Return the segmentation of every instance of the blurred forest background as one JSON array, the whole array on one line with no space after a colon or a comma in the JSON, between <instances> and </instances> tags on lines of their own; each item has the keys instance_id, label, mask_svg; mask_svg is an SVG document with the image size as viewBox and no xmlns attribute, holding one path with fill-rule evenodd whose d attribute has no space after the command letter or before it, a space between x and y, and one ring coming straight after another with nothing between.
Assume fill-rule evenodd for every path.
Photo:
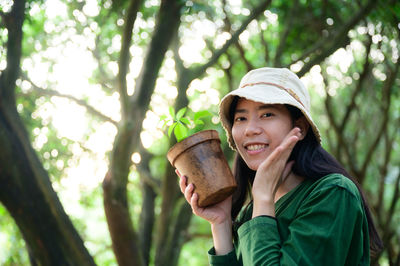
<instances>
[{"instance_id":1,"label":"blurred forest background","mask_svg":"<svg viewBox=\"0 0 400 266\"><path fill-rule=\"evenodd\" d=\"M207 265L206 251L212 246L209 225L194 216L178 190L177 177L166 159L166 152L175 140L166 138L159 119L172 105L176 109L187 106L196 111L206 109L216 114L205 123L219 131L227 158L231 160L233 155L227 146L217 115L218 99L238 85L240 78L250 69L267 66L288 67L300 76L310 91L314 116L322 130L323 146L339 159L364 188L385 248L372 264L400 265L400 207L399 200L400 178L400 2L395 0L190 0L0 0L0 265Z\"/></svg>"}]
</instances>

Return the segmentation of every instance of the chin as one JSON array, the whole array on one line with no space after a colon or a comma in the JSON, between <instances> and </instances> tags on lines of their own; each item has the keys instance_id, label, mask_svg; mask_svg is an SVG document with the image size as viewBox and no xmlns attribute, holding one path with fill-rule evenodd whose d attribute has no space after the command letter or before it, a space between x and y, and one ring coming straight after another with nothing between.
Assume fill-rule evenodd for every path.
<instances>
[{"instance_id":1,"label":"chin","mask_svg":"<svg viewBox=\"0 0 400 266\"><path fill-rule=\"evenodd\" d=\"M260 166L261 163L246 163L249 168L254 171L257 171L259 166Z\"/></svg>"}]
</instances>

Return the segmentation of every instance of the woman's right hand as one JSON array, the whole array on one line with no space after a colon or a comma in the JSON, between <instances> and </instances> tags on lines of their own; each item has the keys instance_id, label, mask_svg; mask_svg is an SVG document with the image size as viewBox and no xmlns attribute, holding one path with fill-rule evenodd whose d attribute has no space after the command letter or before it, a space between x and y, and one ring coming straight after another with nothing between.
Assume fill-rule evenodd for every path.
<instances>
[{"instance_id":1,"label":"woman's right hand","mask_svg":"<svg viewBox=\"0 0 400 266\"><path fill-rule=\"evenodd\" d=\"M232 200L232 196L231 196L224 200L214 205L209 206L203 208L198 206L198 194L194 192L194 184L187 184L187 178L181 175L177 169L176 174L181 178L179 183L181 191L184 195L185 198L192 208L193 213L198 216L202 218L215 225L224 223L231 222L231 214Z\"/></svg>"}]
</instances>

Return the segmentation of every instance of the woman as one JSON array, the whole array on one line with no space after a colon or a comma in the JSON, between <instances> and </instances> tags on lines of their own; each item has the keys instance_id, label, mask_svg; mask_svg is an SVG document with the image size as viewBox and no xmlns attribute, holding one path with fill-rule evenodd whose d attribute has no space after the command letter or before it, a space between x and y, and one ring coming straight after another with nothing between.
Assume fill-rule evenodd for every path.
<instances>
[{"instance_id":1,"label":"woman","mask_svg":"<svg viewBox=\"0 0 400 266\"><path fill-rule=\"evenodd\" d=\"M369 265L370 252L377 252L381 247L381 242L375 228L367 205L360 188L337 161L321 147L320 133L310 114L310 102L308 92L297 76L287 69L263 68L251 71L244 76L238 89L231 92L222 99L220 106L220 116L222 124L227 133L229 144L237 153L234 170L238 188L234 195L215 205L201 209L197 204L198 196L195 192L193 184L186 184L186 177L181 177L180 186L194 213L210 222L213 236L214 246L209 252L210 265Z\"/></svg>"}]
</instances>

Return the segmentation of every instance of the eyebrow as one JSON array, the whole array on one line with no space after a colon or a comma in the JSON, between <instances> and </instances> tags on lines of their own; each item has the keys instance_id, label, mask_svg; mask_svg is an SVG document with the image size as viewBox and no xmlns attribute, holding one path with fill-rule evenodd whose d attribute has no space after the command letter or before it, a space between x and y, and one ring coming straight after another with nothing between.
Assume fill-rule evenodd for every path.
<instances>
[{"instance_id":1,"label":"eyebrow","mask_svg":"<svg viewBox=\"0 0 400 266\"><path fill-rule=\"evenodd\" d=\"M258 110L263 110L273 108L277 108L274 105L270 104L262 104L264 105L260 105L257 109ZM237 113L246 113L248 112L247 109L236 109L234 113L236 114Z\"/></svg>"}]
</instances>

